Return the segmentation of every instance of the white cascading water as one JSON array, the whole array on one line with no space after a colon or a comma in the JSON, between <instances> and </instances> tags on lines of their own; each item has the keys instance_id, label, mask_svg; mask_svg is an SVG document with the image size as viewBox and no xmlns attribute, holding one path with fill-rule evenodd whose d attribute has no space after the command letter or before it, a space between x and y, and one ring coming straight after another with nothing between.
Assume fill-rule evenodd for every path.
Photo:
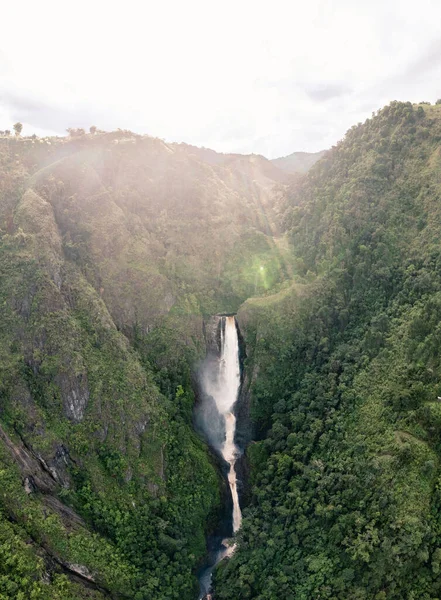
<instances>
[{"instance_id":1,"label":"white cascading water","mask_svg":"<svg viewBox=\"0 0 441 600\"><path fill-rule=\"evenodd\" d=\"M235 467L237 459L240 455L240 451L234 441L236 429L236 418L233 412L234 406L237 401L240 385L239 340L234 316L222 317L221 330L220 358L216 363L216 372L211 371L204 379L203 387L206 393L214 399L217 411L225 420L225 437L223 443L217 449L229 465L228 480L233 503L232 526L235 534L240 527L242 518L237 487L237 480ZM235 544L230 544L230 540L223 540L221 548L216 557L215 562L204 574L200 580L202 592L200 598L212 598L208 592L211 586L211 575L213 567L224 558L230 556L234 552ZM209 425L207 422L204 428L209 429ZM206 435L210 438L210 432L206 431ZM216 428L215 424L211 423L212 427Z\"/></svg>"},{"instance_id":2,"label":"white cascading water","mask_svg":"<svg viewBox=\"0 0 441 600\"><path fill-rule=\"evenodd\" d=\"M239 452L234 440L236 425L236 418L232 411L237 400L240 384L239 346L235 318L231 316L225 318L225 328L221 328L221 351L220 370L217 384L218 389L213 396L219 413L224 416L226 433L225 441L221 449L222 456L230 464L228 479L233 501L233 532L237 532L240 527L242 517L239 502L235 465Z\"/></svg>"}]
</instances>

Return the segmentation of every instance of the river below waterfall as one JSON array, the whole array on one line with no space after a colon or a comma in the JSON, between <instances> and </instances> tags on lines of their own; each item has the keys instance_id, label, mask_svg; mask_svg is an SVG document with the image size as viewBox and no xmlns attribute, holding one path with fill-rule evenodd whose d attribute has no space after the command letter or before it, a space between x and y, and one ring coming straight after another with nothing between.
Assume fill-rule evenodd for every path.
<instances>
[{"instance_id":1,"label":"river below waterfall","mask_svg":"<svg viewBox=\"0 0 441 600\"><path fill-rule=\"evenodd\" d=\"M234 407L238 399L241 381L241 377L239 353L239 341L236 321L234 316L223 316L218 319L214 333L215 342L208 353L207 358L200 370L200 381L203 399L198 409L197 422L211 446L224 460L227 466L227 480L231 494L232 510L228 518L229 523L227 529L234 535L240 528L242 517L237 486L236 463L242 452L235 443L236 423L236 417L234 413ZM224 558L231 555L234 551L235 546L233 537L224 538L218 536L212 543L211 554L208 563L199 575L200 587L200 600L210 594L212 570Z\"/></svg>"}]
</instances>

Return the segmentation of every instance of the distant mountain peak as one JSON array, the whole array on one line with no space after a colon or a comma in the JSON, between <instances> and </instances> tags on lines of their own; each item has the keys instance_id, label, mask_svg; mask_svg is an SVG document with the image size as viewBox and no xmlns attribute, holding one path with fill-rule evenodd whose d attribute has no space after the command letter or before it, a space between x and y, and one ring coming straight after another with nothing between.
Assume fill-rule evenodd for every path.
<instances>
[{"instance_id":1,"label":"distant mountain peak","mask_svg":"<svg viewBox=\"0 0 441 600\"><path fill-rule=\"evenodd\" d=\"M292 174L297 173L305 173L319 160L326 154L327 150L323 150L315 153L301 152L295 152L286 156L274 159L271 162L280 169Z\"/></svg>"}]
</instances>

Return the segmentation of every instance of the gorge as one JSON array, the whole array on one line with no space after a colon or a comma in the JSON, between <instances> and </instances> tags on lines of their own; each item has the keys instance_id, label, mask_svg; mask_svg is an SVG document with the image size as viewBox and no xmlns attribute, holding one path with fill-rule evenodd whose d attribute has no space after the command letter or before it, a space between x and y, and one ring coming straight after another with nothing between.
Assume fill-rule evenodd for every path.
<instances>
[{"instance_id":1,"label":"gorge","mask_svg":"<svg viewBox=\"0 0 441 600\"><path fill-rule=\"evenodd\" d=\"M320 157L306 173L284 171L278 166L310 166L303 155L276 163L261 156L228 155L123 131L78 133L67 138L38 138L0 135L0 559L0 597L49 600L194 600L212 588L215 600L348 600L434 600L441 597L441 254L441 104L393 102L364 123L352 127L341 142Z\"/></svg>"}]
</instances>

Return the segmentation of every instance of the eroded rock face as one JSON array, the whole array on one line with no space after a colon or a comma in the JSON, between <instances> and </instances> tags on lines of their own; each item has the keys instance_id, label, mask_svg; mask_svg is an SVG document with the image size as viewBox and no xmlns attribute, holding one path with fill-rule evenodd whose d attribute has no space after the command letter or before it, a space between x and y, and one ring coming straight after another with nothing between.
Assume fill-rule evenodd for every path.
<instances>
[{"instance_id":1,"label":"eroded rock face","mask_svg":"<svg viewBox=\"0 0 441 600\"><path fill-rule=\"evenodd\" d=\"M86 566L82 565L74 564L70 563L66 563L66 567L71 571L83 578L84 578L88 580L94 582L94 578L92 574Z\"/></svg>"},{"instance_id":2,"label":"eroded rock face","mask_svg":"<svg viewBox=\"0 0 441 600\"><path fill-rule=\"evenodd\" d=\"M89 400L90 394L88 386L87 377L85 373L76 376L66 373L59 373L56 378L56 383L59 385L63 402L63 413L67 418L76 423L82 421Z\"/></svg>"},{"instance_id":3,"label":"eroded rock face","mask_svg":"<svg viewBox=\"0 0 441 600\"><path fill-rule=\"evenodd\" d=\"M30 494L35 492L36 490L36 486L34 480L32 476L27 476L24 480L23 484L26 494Z\"/></svg>"},{"instance_id":4,"label":"eroded rock face","mask_svg":"<svg viewBox=\"0 0 441 600\"><path fill-rule=\"evenodd\" d=\"M62 444L58 444L55 449L54 455L46 461L49 470L56 481L64 488L69 488L71 482L68 468L71 462L71 460L68 449Z\"/></svg>"},{"instance_id":5,"label":"eroded rock face","mask_svg":"<svg viewBox=\"0 0 441 600\"><path fill-rule=\"evenodd\" d=\"M219 356L220 352L220 325L222 317L218 315L214 315L204 322L204 331L205 339L206 343L207 355L212 354Z\"/></svg>"},{"instance_id":6,"label":"eroded rock face","mask_svg":"<svg viewBox=\"0 0 441 600\"><path fill-rule=\"evenodd\" d=\"M55 481L44 460L35 454L31 448L25 447L23 442L15 443L0 425L0 439L9 451L12 457L18 466L23 477L23 483L26 493L31 493L37 489L45 494L49 494L55 491L57 486Z\"/></svg>"}]
</instances>

